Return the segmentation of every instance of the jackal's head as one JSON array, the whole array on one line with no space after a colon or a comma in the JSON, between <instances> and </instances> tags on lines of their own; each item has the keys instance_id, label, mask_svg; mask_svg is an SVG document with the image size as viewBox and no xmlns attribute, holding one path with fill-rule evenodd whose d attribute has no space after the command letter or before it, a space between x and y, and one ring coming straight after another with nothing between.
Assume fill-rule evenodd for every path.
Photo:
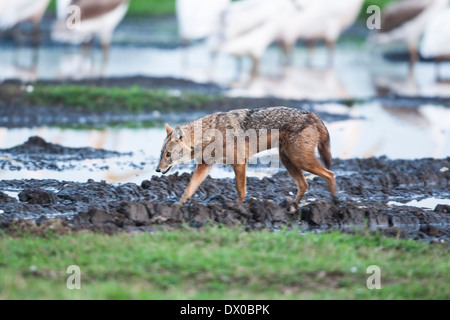
<instances>
[{"instance_id":1,"label":"jackal's head","mask_svg":"<svg viewBox=\"0 0 450 320\"><path fill-rule=\"evenodd\" d=\"M157 167L156 171L165 174L169 172L175 166L180 164L191 160L191 149L190 144L185 134L182 129L178 126L174 129L167 124L166 125L166 130L167 136L162 147L160 161Z\"/></svg>"}]
</instances>

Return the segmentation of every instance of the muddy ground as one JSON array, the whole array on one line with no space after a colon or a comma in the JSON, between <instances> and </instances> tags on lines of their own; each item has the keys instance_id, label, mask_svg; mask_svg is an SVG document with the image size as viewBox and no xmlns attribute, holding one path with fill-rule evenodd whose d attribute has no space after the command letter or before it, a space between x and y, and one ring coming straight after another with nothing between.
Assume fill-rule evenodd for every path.
<instances>
[{"instance_id":1,"label":"muddy ground","mask_svg":"<svg viewBox=\"0 0 450 320\"><path fill-rule=\"evenodd\" d=\"M90 181L83 183L52 180L20 180L0 181L0 228L12 232L22 231L45 232L52 228L61 233L71 230L89 230L111 233L119 231L150 231L180 227L198 228L207 225L243 226L247 230L267 229L276 230L286 227L295 227L305 231L328 230L342 230L350 233L356 230L379 230L388 235L406 237L428 241L450 241L450 206L442 204L432 209L426 209L409 206L390 205L390 201L401 203L433 197L439 199L450 199L450 159L391 160L383 158L334 160L333 169L336 173L339 192L339 201L333 201L323 180L317 177L309 177L310 186L299 207L291 200L297 190L295 184L283 168L273 177L260 179L248 178L248 195L245 204L237 203L234 179L217 179L207 178L188 205L182 206L177 204L190 178L190 174L163 176L144 181L139 185L129 183L121 185ZM9 149L10 153L30 152L47 148L54 150L52 160L59 156L68 158L121 156L107 151L84 149L74 149L48 144L38 138L33 138L24 145ZM16 196L8 194L7 190L16 190Z\"/></svg>"},{"instance_id":2,"label":"muddy ground","mask_svg":"<svg viewBox=\"0 0 450 320\"><path fill-rule=\"evenodd\" d=\"M123 156L131 156L131 153L122 153L111 151L92 148L69 148L47 142L39 137L35 136L30 138L24 144L6 149L0 149L0 169L13 171L24 170L52 170L59 171L76 169L79 161L98 159L116 158Z\"/></svg>"}]
</instances>

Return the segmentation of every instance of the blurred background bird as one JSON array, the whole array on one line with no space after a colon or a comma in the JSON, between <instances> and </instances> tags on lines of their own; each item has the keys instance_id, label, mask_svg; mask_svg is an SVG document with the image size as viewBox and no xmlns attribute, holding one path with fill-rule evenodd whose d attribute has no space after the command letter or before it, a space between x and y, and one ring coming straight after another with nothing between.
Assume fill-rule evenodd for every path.
<instances>
[{"instance_id":1,"label":"blurred background bird","mask_svg":"<svg viewBox=\"0 0 450 320\"><path fill-rule=\"evenodd\" d=\"M219 32L213 36L210 43L212 52L215 57L218 54L228 54L238 58L250 57L252 61L251 75L254 76L258 74L262 56L270 45L275 41L279 34L282 22L295 8L293 0L240 0L232 3L225 11L220 22Z\"/></svg>"},{"instance_id":2,"label":"blurred background bird","mask_svg":"<svg viewBox=\"0 0 450 320\"><path fill-rule=\"evenodd\" d=\"M93 42L96 36L100 40L103 56L103 64L106 65L109 57L109 51L113 33L126 14L129 6L129 0L98 0L94 1L86 0L57 0L57 22L53 25L52 38L55 41L73 44L87 44ZM76 17L79 12L80 16Z\"/></svg>"},{"instance_id":3,"label":"blurred background bird","mask_svg":"<svg viewBox=\"0 0 450 320\"><path fill-rule=\"evenodd\" d=\"M429 59L434 59L436 63L436 81L442 81L439 67L442 61L446 60L450 60L450 8L447 8L435 16L428 24L425 29L423 41L420 48L420 52L423 57Z\"/></svg>"},{"instance_id":4,"label":"blurred background bird","mask_svg":"<svg viewBox=\"0 0 450 320\"><path fill-rule=\"evenodd\" d=\"M418 50L421 38L428 23L432 20L449 5L449 0L402 0L390 4L383 10L381 24L381 29L378 34L372 37L371 42L376 43L383 44L399 42L407 45L410 57L411 66L420 59Z\"/></svg>"},{"instance_id":5,"label":"blurred background bird","mask_svg":"<svg viewBox=\"0 0 450 320\"><path fill-rule=\"evenodd\" d=\"M305 1L297 2L297 6L291 11L289 16L284 19L279 33L278 40L287 58L286 61L290 64L293 50L298 40L303 40L311 50L315 43L321 41L325 42L328 49L329 56L328 63L330 67L333 63L333 54L336 43L341 33L354 24L357 18L363 4L363 0L342 0L338 1L330 0L317 0L308 2Z\"/></svg>"},{"instance_id":6,"label":"blurred background bird","mask_svg":"<svg viewBox=\"0 0 450 320\"><path fill-rule=\"evenodd\" d=\"M181 44L185 46L186 45L193 41L206 38L218 32L221 17L223 13L231 3L231 0L176 0L176 12L178 27L178 31Z\"/></svg>"},{"instance_id":7,"label":"blurred background bird","mask_svg":"<svg viewBox=\"0 0 450 320\"><path fill-rule=\"evenodd\" d=\"M168 68L179 69L169 73L179 77L194 78L198 81L215 81L219 83L233 85L229 80L233 72L229 67L230 57L237 57L238 75L244 75L244 80L258 76L281 76L283 71L276 59L280 55L284 60L284 68L293 67L294 57L305 56L308 67L313 67L311 63L312 51L318 42L324 42L327 51L319 49L318 57L328 55L327 68L334 67L335 49L338 43L339 52L343 52L358 39L363 40L368 36L370 44L405 43L412 62L417 61L420 53L424 58L440 62L448 59L450 48L449 14L447 9L450 0L389 0L381 2L380 30L376 32L367 29L363 21L368 17L365 8L373 2L361 0L190 0L170 0L170 14L156 19L152 16L141 15L140 10L156 10L157 2L142 0L54 0L42 25L47 40L82 46L82 54L67 56L59 59L64 66L59 75L71 73L78 78L90 73L94 76L103 75L108 61L113 33L126 14L131 3L131 12L139 18L127 21L116 40L118 44L122 43L128 45L137 41L142 48L146 47L152 53L162 48L167 49L164 60ZM50 0L0 0L0 29L11 28L29 20L37 27L44 16ZM97 73L93 56L87 57L87 48L95 39L99 40L102 50L102 71ZM186 58L187 51L194 63L187 68L187 59L177 63L167 63L168 56L172 54ZM221 80L211 76L217 66L226 67L219 71ZM243 73L243 67L246 60L252 62L248 72ZM145 66L165 69L162 65L154 66L146 59ZM183 47L190 44L189 50L179 50L178 41ZM208 56L214 58L214 64L208 63ZM116 70L129 68L112 65ZM361 48L361 53L369 53L366 48ZM128 38L128 32L132 32L134 39ZM339 42L345 32L349 36ZM45 41L48 47L54 45L49 41ZM11 54L10 61L19 55ZM143 31L143 25L148 26L148 30ZM345 60L347 56L339 54Z\"/></svg>"},{"instance_id":8,"label":"blurred background bird","mask_svg":"<svg viewBox=\"0 0 450 320\"><path fill-rule=\"evenodd\" d=\"M24 22L31 22L34 26L34 32L33 34L35 43L39 43L39 26L50 2L50 0L0 0L0 30L3 30L15 27ZM18 28L15 34L18 35Z\"/></svg>"}]
</instances>

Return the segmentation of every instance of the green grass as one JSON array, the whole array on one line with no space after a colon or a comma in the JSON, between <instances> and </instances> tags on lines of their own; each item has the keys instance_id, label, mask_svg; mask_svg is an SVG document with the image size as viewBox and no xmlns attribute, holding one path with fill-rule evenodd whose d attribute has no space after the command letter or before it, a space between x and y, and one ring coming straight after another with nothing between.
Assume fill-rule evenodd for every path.
<instances>
[{"instance_id":1,"label":"green grass","mask_svg":"<svg viewBox=\"0 0 450 320\"><path fill-rule=\"evenodd\" d=\"M160 16L175 15L175 0L131 0L131 1L128 13L129 16Z\"/></svg>"},{"instance_id":2,"label":"green grass","mask_svg":"<svg viewBox=\"0 0 450 320\"><path fill-rule=\"evenodd\" d=\"M197 93L181 92L174 93L164 90L144 89L136 86L125 88L106 88L90 86L68 85L35 85L33 91L29 93L19 86L15 85L5 85L0 87L0 107L2 103L18 105L43 106L57 106L62 105L68 107L74 107L82 110L97 111L125 111L133 113L138 113L146 111L174 112L199 110L214 99L218 99L218 96L211 96Z\"/></svg>"},{"instance_id":3,"label":"green grass","mask_svg":"<svg viewBox=\"0 0 450 320\"><path fill-rule=\"evenodd\" d=\"M373 5L377 5L382 9L388 5L389 4L395 1L396 0L365 0L364 3L363 7L363 11L365 11L365 8L366 10L368 6Z\"/></svg>"},{"instance_id":4,"label":"green grass","mask_svg":"<svg viewBox=\"0 0 450 320\"><path fill-rule=\"evenodd\" d=\"M238 229L207 228L197 232L184 230L146 234L122 234L111 236L86 233L61 236L12 238L6 235L0 236L0 299L220 299L302 299L306 298L321 299L337 298L346 299L450 299L450 263L448 247L430 245L417 242L385 238L377 235L363 236L352 236L338 233L299 235L295 232L244 232ZM366 268L371 265L377 265L382 269L381 290L368 290L366 286ZM66 287L68 265L77 265L82 269L81 290L70 291Z\"/></svg>"},{"instance_id":5,"label":"green grass","mask_svg":"<svg viewBox=\"0 0 450 320\"><path fill-rule=\"evenodd\" d=\"M380 7L382 10L389 4L395 1L396 0L365 0L359 16L360 20L364 20L368 18L371 14L372 13L368 14L367 12L367 8L372 5L376 5Z\"/></svg>"}]
</instances>

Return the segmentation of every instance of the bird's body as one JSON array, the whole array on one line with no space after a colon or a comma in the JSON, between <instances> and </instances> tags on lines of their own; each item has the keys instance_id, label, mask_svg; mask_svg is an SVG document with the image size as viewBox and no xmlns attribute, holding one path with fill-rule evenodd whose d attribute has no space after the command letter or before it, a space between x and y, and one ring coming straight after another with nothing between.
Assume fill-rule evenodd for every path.
<instances>
[{"instance_id":1,"label":"bird's body","mask_svg":"<svg viewBox=\"0 0 450 320\"><path fill-rule=\"evenodd\" d=\"M176 9L178 25L179 35L182 42L186 43L190 41L206 38L217 32L219 25L220 18L225 9L230 5L231 0L177 0L176 5Z\"/></svg>"},{"instance_id":2,"label":"bird's body","mask_svg":"<svg viewBox=\"0 0 450 320\"><path fill-rule=\"evenodd\" d=\"M359 14L363 1L361 0L343 0L339 1L323 0L316 0L295 10L289 20L286 21L280 34L280 41L284 40L293 43L298 39L305 40L315 40L336 41L342 32L353 24Z\"/></svg>"},{"instance_id":3,"label":"bird's body","mask_svg":"<svg viewBox=\"0 0 450 320\"><path fill-rule=\"evenodd\" d=\"M124 17L128 9L129 4L129 0L98 0L94 1L84 0L58 0L58 5L57 9L58 21L54 26L52 36L55 41L77 44L89 42L95 37L99 37L103 46L109 46L111 41L112 35L115 29ZM71 29L67 27L67 19L71 13L67 11L70 6L78 6L81 14L79 26Z\"/></svg>"},{"instance_id":4,"label":"bird's body","mask_svg":"<svg viewBox=\"0 0 450 320\"><path fill-rule=\"evenodd\" d=\"M382 14L381 29L373 40L377 43L385 44L383 43L401 42L407 44L411 57L411 62L418 60L418 48L420 40L428 23L432 20L434 16L443 10L448 6L449 0L404 0L399 2L394 2L387 7Z\"/></svg>"},{"instance_id":5,"label":"bird's body","mask_svg":"<svg viewBox=\"0 0 450 320\"><path fill-rule=\"evenodd\" d=\"M430 21L425 30L424 35L423 41L421 45L420 51L422 55L426 58L432 59L441 58L450 58L450 8L447 8Z\"/></svg>"},{"instance_id":6,"label":"bird's body","mask_svg":"<svg viewBox=\"0 0 450 320\"><path fill-rule=\"evenodd\" d=\"M420 52L423 57L430 59L434 59L436 63L436 79L439 81L443 80L440 74L439 65L441 61L450 59L450 8L447 9L436 15L427 25L424 34L423 40L420 48Z\"/></svg>"},{"instance_id":7,"label":"bird's body","mask_svg":"<svg viewBox=\"0 0 450 320\"><path fill-rule=\"evenodd\" d=\"M20 23L25 22L31 22L36 25L40 23L49 4L50 0L13 0L15 1L7 0L0 0L0 29L7 29L11 28Z\"/></svg>"},{"instance_id":8,"label":"bird's body","mask_svg":"<svg viewBox=\"0 0 450 320\"><path fill-rule=\"evenodd\" d=\"M213 37L210 43L211 49L214 54L223 53L239 57L250 56L253 61L253 69L252 73L256 74L258 70L259 61L269 45L275 41L279 33L282 22L290 10L293 10L294 6L291 0L244 0L232 3L224 13L221 22L220 32Z\"/></svg>"},{"instance_id":9,"label":"bird's body","mask_svg":"<svg viewBox=\"0 0 450 320\"><path fill-rule=\"evenodd\" d=\"M96 37L100 38L103 54L103 72L109 59L109 49L114 31L125 16L128 10L129 4L129 0L98 0L94 1L86 0L58 0L57 11L58 21L53 25L52 38L55 41L73 44L85 44L90 42ZM75 17L79 11L80 17Z\"/></svg>"},{"instance_id":10,"label":"bird's body","mask_svg":"<svg viewBox=\"0 0 450 320\"><path fill-rule=\"evenodd\" d=\"M333 48L341 33L354 23L361 9L364 0L343 0L339 1L329 0L316 0L309 2L302 2L300 6L290 13L290 15L283 23L278 38L279 43L287 54L291 52L295 45L297 40L302 40L308 42L324 41L328 46L330 50Z\"/></svg>"}]
</instances>

